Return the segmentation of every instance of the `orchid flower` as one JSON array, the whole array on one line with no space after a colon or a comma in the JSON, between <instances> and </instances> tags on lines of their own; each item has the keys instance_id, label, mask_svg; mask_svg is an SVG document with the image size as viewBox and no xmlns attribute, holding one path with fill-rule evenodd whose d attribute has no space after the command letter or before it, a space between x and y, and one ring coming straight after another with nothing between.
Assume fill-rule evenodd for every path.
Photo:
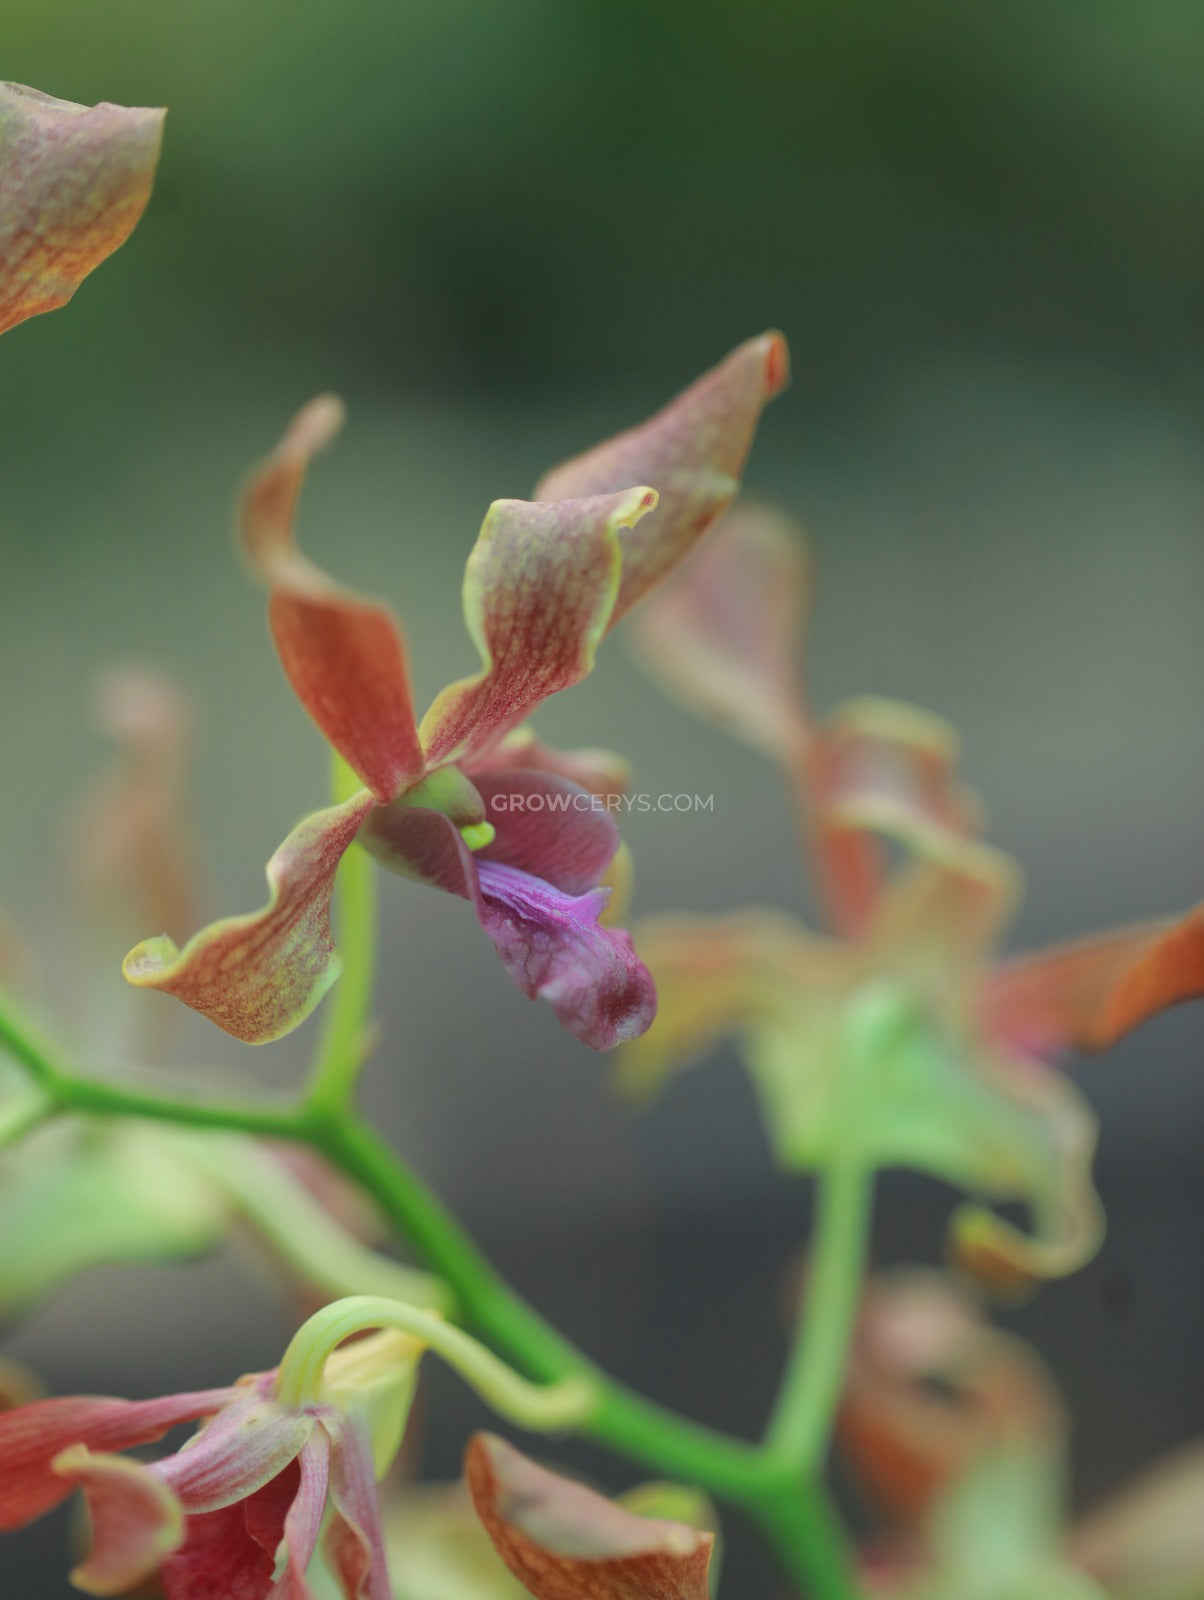
<instances>
[{"instance_id":1,"label":"orchid flower","mask_svg":"<svg viewBox=\"0 0 1204 1600\"><path fill-rule=\"evenodd\" d=\"M57 1118L0 1151L0 1319L22 1314L83 1271L101 1265L191 1257L213 1250L234 1233L248 1238L307 1300L324 1300L360 1290L431 1304L441 1296L433 1280L368 1248L379 1222L319 1156L285 1151L251 1138L122 1119ZM98 724L117 746L118 761L87 788L75 808L62 854L70 862L78 931L99 950L128 942L129 929L150 915L177 929L189 917L196 894L192 842L183 809L192 712L176 687L144 672L121 671L104 676L97 697ZM113 1073L127 1071L132 1041L88 993L82 1021L92 1053L113 1055ZM20 1108L27 1086L21 1073L0 1060L0 1148L5 1110ZM19 982L18 961L0 961L0 979ZM161 1029L155 1027L153 1042L162 1059Z\"/></svg>"},{"instance_id":2,"label":"orchid flower","mask_svg":"<svg viewBox=\"0 0 1204 1600\"><path fill-rule=\"evenodd\" d=\"M1022 1341L988 1326L971 1300L934 1272L906 1272L873 1282L864 1301L837 1436L857 1483L892 1520L891 1535L866 1561L866 1581L873 1595L902 1600L1185 1600L1204 1591L1204 1547L1198 1514L1204 1492L1204 1452L1198 1444L1156 1466L1074 1526L1065 1517L1067 1421L1060 1397L1043 1365Z\"/></svg>"},{"instance_id":3,"label":"orchid flower","mask_svg":"<svg viewBox=\"0 0 1204 1600\"><path fill-rule=\"evenodd\" d=\"M1073 1046L1099 1049L1167 1005L1204 992L1204 909L998 965L993 952L1020 888L1013 863L979 838L980 807L956 776L956 736L937 718L889 701L857 699L821 721L811 711L794 661L811 582L798 532L775 512L737 507L680 576L644 613L636 643L648 667L688 705L716 719L779 764L791 781L835 937L813 936L781 913L749 912L718 918L667 917L639 929L640 946L658 984L661 1010L654 1030L627 1052L622 1072L630 1087L649 1089L725 1035L735 1035L758 1088L776 1157L790 1169L825 1166L839 1149L873 1166L914 1165L986 1198L1026 1200L1036 1219L1032 1237L978 1207L956 1216L952 1243L960 1260L1004 1288L1076 1268L1097 1248L1103 1218L1089 1178L1096 1122L1079 1093L1045 1058Z\"/></svg>"},{"instance_id":4,"label":"orchid flower","mask_svg":"<svg viewBox=\"0 0 1204 1600\"><path fill-rule=\"evenodd\" d=\"M627 934L601 921L608 890L600 886L620 844L613 819L590 801L599 762L546 753L523 724L542 700L587 676L603 636L689 551L734 495L761 408L786 382L785 341L769 333L742 345L651 420L550 473L532 500L493 503L466 568L465 623L484 665L439 694L419 724L413 715L404 638L388 607L341 587L298 551L293 538L294 509L307 463L341 425L341 406L329 395L308 405L246 486L240 521L243 553L269 592L269 624L284 671L307 712L365 787L343 802L303 820L267 864L271 899L263 911L214 923L179 949L169 937L148 939L129 953L124 970L131 983L172 993L242 1040L259 1044L286 1034L308 1015L339 974L328 911L338 862L356 838L388 867L468 900L512 978L528 996L547 999L565 1027L594 1049L607 1049L646 1030L655 1009L654 987ZM527 802L522 809L492 802L519 790Z\"/></svg>"},{"instance_id":5,"label":"orchid flower","mask_svg":"<svg viewBox=\"0 0 1204 1600\"><path fill-rule=\"evenodd\" d=\"M164 112L158 109L126 108L106 103L87 108L11 82L0 84L0 333L31 316L65 305L82 279L125 241L140 218L149 198L161 143Z\"/></svg>"},{"instance_id":6,"label":"orchid flower","mask_svg":"<svg viewBox=\"0 0 1204 1600\"><path fill-rule=\"evenodd\" d=\"M326 1360L316 1392L295 1399L278 1394L275 1372L256 1374L228 1387L143 1401L90 1397L41 1399L0 1416L0 1530L15 1530L41 1517L79 1488L85 1494L92 1525L92 1547L71 1580L88 1594L118 1595L157 1575L167 1600L308 1599L305 1574L329 1510L324 1549L344 1600L391 1600L374 1482L395 1456L408 1412L421 1343L389 1330L337 1351ZM172 1428L198 1420L204 1425L174 1454L147 1464L120 1453L159 1440ZM284 1561L277 1579L278 1550Z\"/></svg>"}]
</instances>

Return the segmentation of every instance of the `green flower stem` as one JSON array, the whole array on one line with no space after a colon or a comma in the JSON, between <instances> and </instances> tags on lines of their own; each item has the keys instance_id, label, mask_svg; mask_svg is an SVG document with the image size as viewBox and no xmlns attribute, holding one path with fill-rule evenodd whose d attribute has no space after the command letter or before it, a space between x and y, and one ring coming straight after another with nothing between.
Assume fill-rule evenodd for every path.
<instances>
[{"instance_id":1,"label":"green flower stem","mask_svg":"<svg viewBox=\"0 0 1204 1600\"><path fill-rule=\"evenodd\" d=\"M295 1334L281 1362L276 1381L276 1397L285 1405L299 1406L322 1395L326 1362L341 1342L355 1334L373 1329L389 1329L408 1335L440 1356L498 1413L522 1428L543 1431L561 1431L583 1424L597 1403L592 1383L576 1375L554 1384L535 1384L519 1375L485 1346L431 1311L376 1296L354 1296L329 1304L310 1317Z\"/></svg>"},{"instance_id":2,"label":"green flower stem","mask_svg":"<svg viewBox=\"0 0 1204 1600\"><path fill-rule=\"evenodd\" d=\"M350 1104L370 1042L370 1015L376 960L376 901L374 867L366 851L355 844L345 854L338 870L335 898L335 934L345 969L328 1000L307 1094L307 1103L321 1115L336 1115ZM331 791L334 805L349 800L363 788L356 774L337 753L332 753Z\"/></svg>"},{"instance_id":3,"label":"green flower stem","mask_svg":"<svg viewBox=\"0 0 1204 1600\"><path fill-rule=\"evenodd\" d=\"M828 1445L831 1424L842 1389L847 1355L861 1292L872 1213L874 1174L855 1158L842 1161L838 1158L817 1180L817 1214L804 1304L765 1442L773 1453L794 1463L801 1475L817 1475Z\"/></svg>"},{"instance_id":4,"label":"green flower stem","mask_svg":"<svg viewBox=\"0 0 1204 1600\"><path fill-rule=\"evenodd\" d=\"M542 1385L583 1379L595 1397L593 1407L577 1431L658 1472L699 1486L746 1509L759 1521L791 1580L816 1600L857 1600L858 1590L846 1541L822 1487L777 1450L739 1441L671 1413L611 1380L507 1286L444 1206L355 1113L306 1103L292 1108L175 1097L85 1078L65 1064L6 998L0 995L0 1043L50 1095L59 1111L140 1118L293 1140L319 1150L374 1198L401 1236L407 1237L454 1292L458 1313L480 1335Z\"/></svg>"}]
</instances>

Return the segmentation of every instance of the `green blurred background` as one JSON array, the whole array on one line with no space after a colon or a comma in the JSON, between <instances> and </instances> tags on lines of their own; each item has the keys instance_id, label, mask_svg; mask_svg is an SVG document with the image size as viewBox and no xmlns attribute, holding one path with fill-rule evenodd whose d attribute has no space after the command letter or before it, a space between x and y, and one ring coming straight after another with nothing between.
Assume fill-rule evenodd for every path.
<instances>
[{"instance_id":1,"label":"green blurred background","mask_svg":"<svg viewBox=\"0 0 1204 1600\"><path fill-rule=\"evenodd\" d=\"M1017 939L1031 942L1193 901L1204 886L1203 628L1204 12L1197 4L748 4L446 0L373 4L14 0L5 13L3 74L67 98L170 106L161 175L144 224L64 312L21 326L0 351L0 717L6 754L0 901L45 949L48 988L65 977L60 814L104 754L88 723L90 678L110 660L154 663L189 682L202 716L193 806L210 873L207 912L259 904L263 862L298 814L323 800L325 753L281 680L263 630L261 597L239 574L227 535L234 485L308 395L332 387L348 398L351 424L306 491L302 537L340 576L393 598L407 622L421 697L473 664L458 612L459 573L489 499L526 493L543 467L648 412L744 336L777 324L794 347L795 387L766 414L747 483L800 514L816 548L821 591L808 668L820 704L866 689L918 700L963 728L967 770L1031 881ZM782 1283L806 1235L807 1187L771 1175L748 1089L728 1058L690 1075L642 1122L615 1105L602 1063L514 992L461 906L392 880L383 884L382 1042L368 1090L387 1127L522 1285L595 1354L639 1385L713 1422L752 1432L764 1417L781 1352ZM1204 1026L1182 1011L1077 1074L1105 1120L1099 1176L1112 1227L1102 1259L1012 1318L1042 1341L1077 1410L1081 1492L1089 1496L1204 1424L1204 1269L1199 1244ZM713 814L631 819L642 909L809 903L773 774L651 692L614 640L593 679L540 718L548 738L622 748L642 788L716 794ZM150 1390L211 1382L276 1359L284 1322L224 1258L187 1270L98 1272L13 1332L6 1346L63 1388ZM950 1197L936 1185L888 1177L879 1259L936 1258ZM297 1075L313 1030L254 1055L186 1017L179 1056L281 1083ZM0 1548L5 1600L65 1593L59 1524ZM428 1467L449 1475L475 1410L451 1382L435 1380L427 1412ZM732 1592L768 1593L768 1572L737 1525L731 1551ZM576 1458L617 1486L624 1470L585 1453ZM114 1017L126 1005L109 951Z\"/></svg>"}]
</instances>

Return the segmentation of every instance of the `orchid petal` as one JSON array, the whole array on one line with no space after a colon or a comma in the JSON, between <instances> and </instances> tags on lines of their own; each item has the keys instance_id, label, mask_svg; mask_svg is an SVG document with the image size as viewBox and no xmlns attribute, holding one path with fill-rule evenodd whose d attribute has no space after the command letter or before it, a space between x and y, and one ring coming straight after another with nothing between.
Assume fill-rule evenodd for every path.
<instances>
[{"instance_id":1,"label":"orchid petal","mask_svg":"<svg viewBox=\"0 0 1204 1600\"><path fill-rule=\"evenodd\" d=\"M859 699L839 708L818 731L803 765L810 824L821 884L836 931L855 939L865 933L887 876L881 834L958 838L971 834L981 821L977 799L956 778L957 736L947 723L909 706L883 700Z\"/></svg>"},{"instance_id":2,"label":"orchid petal","mask_svg":"<svg viewBox=\"0 0 1204 1600\"><path fill-rule=\"evenodd\" d=\"M459 1483L409 1487L387 1506L385 1516L385 1546L395 1594L410 1600L528 1600L529 1592L508 1570L476 1515L465 1485Z\"/></svg>"},{"instance_id":3,"label":"orchid petal","mask_svg":"<svg viewBox=\"0 0 1204 1600\"><path fill-rule=\"evenodd\" d=\"M159 1575L165 1600L266 1600L273 1587L274 1556L247 1527L256 1497L244 1504L235 1504L215 1511L189 1516L186 1521L185 1544L163 1562ZM274 1484L259 1492L276 1501Z\"/></svg>"},{"instance_id":4,"label":"orchid petal","mask_svg":"<svg viewBox=\"0 0 1204 1600\"><path fill-rule=\"evenodd\" d=\"M268 904L260 912L223 919L196 933L181 950L166 935L145 941L128 954L122 968L130 983L171 993L245 1043L262 1044L295 1029L313 1010L342 971L330 924L330 903L339 862L375 802L365 790L342 804L310 815L293 830L268 863L266 873L271 893Z\"/></svg>"},{"instance_id":5,"label":"orchid petal","mask_svg":"<svg viewBox=\"0 0 1204 1600\"><path fill-rule=\"evenodd\" d=\"M508 774L474 774L474 783L485 804L485 817L496 829L493 841L476 853L478 860L500 863L533 874L569 894L580 894L597 885L621 843L616 823L594 796L570 781L541 772L517 770Z\"/></svg>"},{"instance_id":6,"label":"orchid petal","mask_svg":"<svg viewBox=\"0 0 1204 1600\"><path fill-rule=\"evenodd\" d=\"M562 752L543 744L528 725L520 725L472 761L473 778L482 773L502 773L516 770L533 769L567 779L600 798L624 794L629 786L631 773L629 763L614 752L600 749L584 749Z\"/></svg>"},{"instance_id":7,"label":"orchid petal","mask_svg":"<svg viewBox=\"0 0 1204 1600\"><path fill-rule=\"evenodd\" d=\"M425 770L414 722L404 638L389 608L338 584L296 550L293 531L296 503L310 458L328 444L343 422L342 404L334 396L320 396L300 411L274 452L253 472L244 491L240 516L241 545L253 570L269 589L269 622L282 666L304 709L381 802L390 800Z\"/></svg>"},{"instance_id":8,"label":"orchid petal","mask_svg":"<svg viewBox=\"0 0 1204 1600\"><path fill-rule=\"evenodd\" d=\"M774 760L793 767L809 739L809 721L801 689L797 652L810 596L809 562L800 531L785 517L769 508L741 503L731 510L674 579L648 601L633 625L636 652L658 680L691 709L729 729Z\"/></svg>"},{"instance_id":9,"label":"orchid petal","mask_svg":"<svg viewBox=\"0 0 1204 1600\"><path fill-rule=\"evenodd\" d=\"M1072 1538L1071 1550L1075 1560L1097 1577L1117 1600L1192 1600L1204 1590L1204 1522L1200 1514L1204 1499L1204 1446L1196 1444L1156 1464L1093 1512L1082 1523Z\"/></svg>"},{"instance_id":10,"label":"orchid petal","mask_svg":"<svg viewBox=\"0 0 1204 1600\"><path fill-rule=\"evenodd\" d=\"M0 91L0 333L31 316L66 304L83 278L126 240L141 216L149 198L160 149L165 112L160 109L119 107L105 102L90 108L54 98L18 84L4 83Z\"/></svg>"},{"instance_id":11,"label":"orchid petal","mask_svg":"<svg viewBox=\"0 0 1204 1600\"><path fill-rule=\"evenodd\" d=\"M396 805L375 811L364 828L363 844L387 866L470 901L509 974L528 997L548 1000L563 1025L592 1048L602 1050L639 1035L648 1026L655 1009L655 990L646 969L634 952L628 934L599 923L607 892L597 888L577 897L567 894L526 872L472 855L449 819L430 809Z\"/></svg>"},{"instance_id":12,"label":"orchid petal","mask_svg":"<svg viewBox=\"0 0 1204 1600\"><path fill-rule=\"evenodd\" d=\"M52 1460L73 1445L81 1444L98 1453L118 1451L158 1440L174 1426L215 1413L230 1400L234 1390L220 1389L169 1396L140 1402L104 1397L61 1397L33 1402L0 1415L0 1532L23 1527L60 1503L70 1492L70 1485L54 1471Z\"/></svg>"},{"instance_id":13,"label":"orchid petal","mask_svg":"<svg viewBox=\"0 0 1204 1600\"><path fill-rule=\"evenodd\" d=\"M53 1469L71 1486L83 1489L92 1526L92 1548L87 1558L71 1574L71 1582L89 1594L106 1596L124 1593L153 1572L184 1540L184 1516L176 1496L147 1466L120 1455L94 1454L83 1444L72 1446L54 1459Z\"/></svg>"},{"instance_id":14,"label":"orchid petal","mask_svg":"<svg viewBox=\"0 0 1204 1600\"><path fill-rule=\"evenodd\" d=\"M465 1474L477 1513L507 1566L538 1600L709 1600L708 1568L715 1536L680 1523L640 1516L569 1480L535 1465L498 1437L478 1433L466 1453Z\"/></svg>"},{"instance_id":15,"label":"orchid petal","mask_svg":"<svg viewBox=\"0 0 1204 1600\"><path fill-rule=\"evenodd\" d=\"M310 1591L305 1579L307 1569L316 1549L321 1528L330 1478L330 1445L325 1429L319 1428L314 1430L298 1457L300 1473L298 1487L283 1524L283 1535L286 1552L285 1568L273 1593L273 1600L309 1600Z\"/></svg>"},{"instance_id":16,"label":"orchid petal","mask_svg":"<svg viewBox=\"0 0 1204 1600\"><path fill-rule=\"evenodd\" d=\"M983 995L984 1026L991 1032L1043 1054L1067 1049L1102 1050L1165 1008L1204 995L1204 905L1182 916L1143 923L1007 961L989 977Z\"/></svg>"},{"instance_id":17,"label":"orchid petal","mask_svg":"<svg viewBox=\"0 0 1204 1600\"><path fill-rule=\"evenodd\" d=\"M324 1540L324 1554L340 1586L343 1600L392 1600L380 1518L371 1446L366 1432L354 1416L343 1417L337 1433L332 1436L330 1495L334 1513Z\"/></svg>"},{"instance_id":18,"label":"orchid petal","mask_svg":"<svg viewBox=\"0 0 1204 1600\"><path fill-rule=\"evenodd\" d=\"M220 1510L250 1497L296 1460L316 1424L314 1417L276 1403L267 1391L270 1375L245 1382L235 1395L182 1450L157 1464L155 1470L174 1491L189 1515Z\"/></svg>"},{"instance_id":19,"label":"orchid petal","mask_svg":"<svg viewBox=\"0 0 1204 1600\"><path fill-rule=\"evenodd\" d=\"M550 471L537 486L536 498L549 501L615 492L635 483L650 483L662 497L655 519L620 536L623 564L620 590L608 623L613 626L684 557L735 496L762 407L785 387L789 374L789 355L783 335L772 331L745 342L648 420Z\"/></svg>"},{"instance_id":20,"label":"orchid petal","mask_svg":"<svg viewBox=\"0 0 1204 1600\"><path fill-rule=\"evenodd\" d=\"M546 504L510 500L493 502L467 564L463 590L466 627L485 664L479 672L444 689L424 716L419 733L431 765L453 758L468 762L524 720L546 697L582 680L592 668L598 645L607 628L619 589L621 558L620 530L633 528L658 502L655 490L621 486L622 492Z\"/></svg>"}]
</instances>

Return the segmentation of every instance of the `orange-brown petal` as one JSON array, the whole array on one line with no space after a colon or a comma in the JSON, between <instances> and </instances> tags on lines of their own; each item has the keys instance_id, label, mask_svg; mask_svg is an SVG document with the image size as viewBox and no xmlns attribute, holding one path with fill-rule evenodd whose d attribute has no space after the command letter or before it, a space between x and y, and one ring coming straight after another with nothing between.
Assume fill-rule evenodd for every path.
<instances>
[{"instance_id":1,"label":"orange-brown petal","mask_svg":"<svg viewBox=\"0 0 1204 1600\"><path fill-rule=\"evenodd\" d=\"M243 492L239 524L241 544L251 568L269 589L269 623L282 667L305 710L381 802L391 799L424 771L424 762L414 722L406 648L400 627L388 606L343 587L297 550L293 533L296 505L309 460L328 444L343 422L343 405L332 395L322 395L300 410L275 450L252 473Z\"/></svg>"},{"instance_id":2,"label":"orange-brown petal","mask_svg":"<svg viewBox=\"0 0 1204 1600\"><path fill-rule=\"evenodd\" d=\"M330 903L338 864L375 802L366 790L342 804L308 816L293 830L267 864L270 899L262 911L219 920L194 935L181 950L165 935L143 941L127 955L122 969L132 985L169 992L245 1043L260 1044L279 1038L300 1024L314 1009L342 971L330 924Z\"/></svg>"},{"instance_id":3,"label":"orange-brown petal","mask_svg":"<svg viewBox=\"0 0 1204 1600\"><path fill-rule=\"evenodd\" d=\"M708 1600L708 1569L715 1536L680 1523L637 1515L576 1483L540 1467L494 1435L477 1434L466 1453L465 1473L476 1511L504 1562L538 1600Z\"/></svg>"},{"instance_id":4,"label":"orange-brown petal","mask_svg":"<svg viewBox=\"0 0 1204 1600\"><path fill-rule=\"evenodd\" d=\"M744 342L650 419L551 470L536 487L536 498L547 501L617 492L635 484L650 483L662 497L656 517L623 533L623 581L609 623L611 627L684 557L735 496L762 408L787 385L790 358L783 335L772 331Z\"/></svg>"}]
</instances>

